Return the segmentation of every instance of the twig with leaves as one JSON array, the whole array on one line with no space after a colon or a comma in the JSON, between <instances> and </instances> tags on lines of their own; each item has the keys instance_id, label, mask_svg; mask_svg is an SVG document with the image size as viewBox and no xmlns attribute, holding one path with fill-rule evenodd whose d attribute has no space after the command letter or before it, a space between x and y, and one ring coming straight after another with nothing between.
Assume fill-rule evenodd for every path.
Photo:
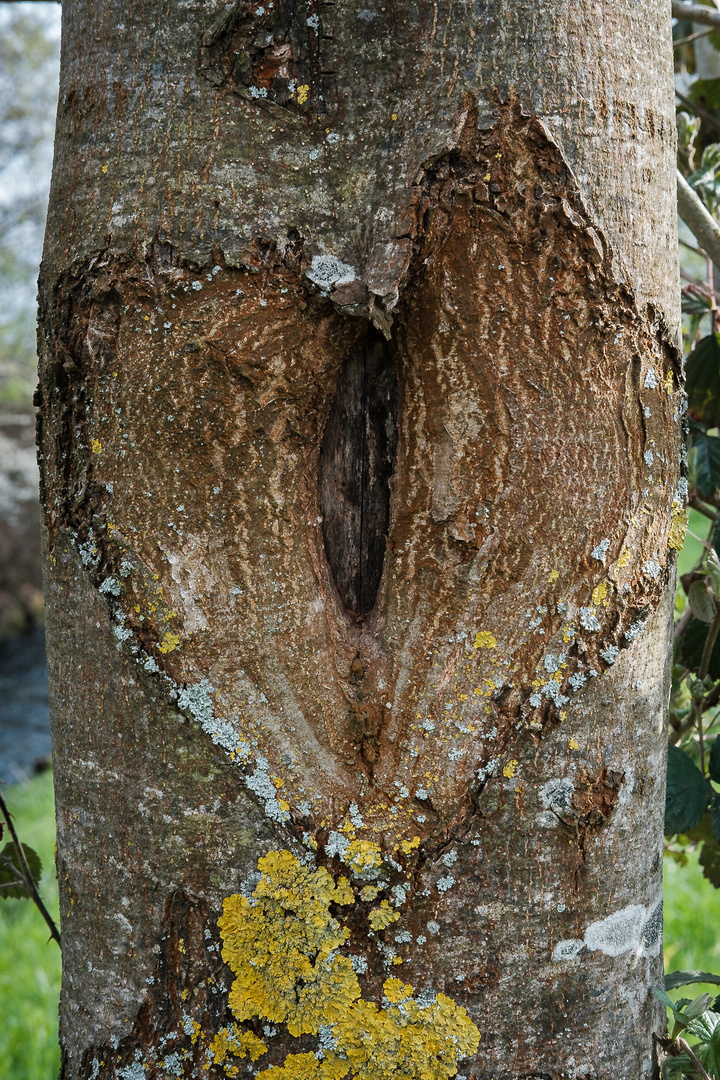
<instances>
[{"instance_id":1,"label":"twig with leaves","mask_svg":"<svg viewBox=\"0 0 720 1080\"><path fill-rule=\"evenodd\" d=\"M42 872L42 866L38 855L32 848L20 842L9 810L0 789L0 814L3 820L0 824L0 838L3 823L7 826L11 839L0 852L0 898L28 896L33 900L48 926L52 939L61 944L59 929L43 901L37 888Z\"/></svg>"}]
</instances>

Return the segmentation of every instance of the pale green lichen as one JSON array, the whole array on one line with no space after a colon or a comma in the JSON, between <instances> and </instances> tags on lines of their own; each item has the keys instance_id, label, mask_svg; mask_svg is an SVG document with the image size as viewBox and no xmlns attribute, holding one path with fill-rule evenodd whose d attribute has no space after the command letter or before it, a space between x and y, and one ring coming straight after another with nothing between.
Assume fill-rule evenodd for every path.
<instances>
[{"instance_id":1,"label":"pale green lichen","mask_svg":"<svg viewBox=\"0 0 720 1080\"><path fill-rule=\"evenodd\" d=\"M237 894L227 898L218 924L223 940L223 957L236 976L228 1000L237 1021L259 1018L286 1025L290 1035L318 1034L321 1027L332 1032L332 1050L324 1043L319 1058L313 1053L289 1054L282 1067L271 1067L258 1074L258 1080L401 1080L448 1080L456 1074L458 1059L476 1052L480 1036L464 1009L442 994L422 1002L413 998L413 987L393 978L385 980L383 1007L361 999L361 989L350 959L337 952L351 935L330 912L331 903L342 906L354 903L354 892L345 877L335 882L327 870L309 868L288 851L274 851L258 861L261 878L250 899ZM221 1041L215 1052L234 1052L229 1043ZM242 1034L236 1027L231 1039L243 1048ZM398 917L384 900L393 921Z\"/></svg>"}]
</instances>

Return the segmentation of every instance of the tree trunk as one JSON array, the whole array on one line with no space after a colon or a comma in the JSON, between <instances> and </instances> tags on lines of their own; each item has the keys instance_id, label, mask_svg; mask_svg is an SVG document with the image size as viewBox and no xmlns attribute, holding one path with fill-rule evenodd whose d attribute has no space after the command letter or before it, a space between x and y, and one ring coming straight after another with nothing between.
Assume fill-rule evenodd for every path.
<instances>
[{"instance_id":1,"label":"tree trunk","mask_svg":"<svg viewBox=\"0 0 720 1080\"><path fill-rule=\"evenodd\" d=\"M64 970L61 1021L64 1078L202 1076L406 1078L630 1078L655 1075L652 1036L663 1020L649 988L661 982L661 855L669 605L683 516L672 74L669 9L659 0L440 3L250 3L65 0L56 158L41 288L40 433Z\"/></svg>"}]
</instances>

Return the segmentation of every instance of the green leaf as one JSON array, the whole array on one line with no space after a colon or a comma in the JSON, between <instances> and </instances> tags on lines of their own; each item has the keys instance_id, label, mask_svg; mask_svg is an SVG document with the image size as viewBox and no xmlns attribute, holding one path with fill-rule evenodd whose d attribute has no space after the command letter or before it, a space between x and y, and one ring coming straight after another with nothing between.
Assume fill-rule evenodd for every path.
<instances>
[{"instance_id":1,"label":"green leaf","mask_svg":"<svg viewBox=\"0 0 720 1080\"><path fill-rule=\"evenodd\" d=\"M706 972L698 971L677 971L666 974L664 980L666 990L672 990L682 986L697 983L720 985L720 976Z\"/></svg>"},{"instance_id":2,"label":"green leaf","mask_svg":"<svg viewBox=\"0 0 720 1080\"><path fill-rule=\"evenodd\" d=\"M696 673L699 668L701 661L708 630L707 625L693 618L681 638L679 644L678 657L685 666ZM712 651L708 669L708 673L714 681L720 678L720 636L719 634Z\"/></svg>"},{"instance_id":3,"label":"green leaf","mask_svg":"<svg viewBox=\"0 0 720 1080\"><path fill-rule=\"evenodd\" d=\"M667 985L668 978L666 975L665 980L666 986L664 990L654 987L651 988L653 994L656 998L659 1001L667 1007L674 1011L675 1008L675 1004L666 992L667 989L672 989L673 987ZM682 983L677 985L683 985Z\"/></svg>"},{"instance_id":4,"label":"green leaf","mask_svg":"<svg viewBox=\"0 0 720 1080\"><path fill-rule=\"evenodd\" d=\"M665 1057L662 1062L661 1071L662 1080L688 1080L688 1078L697 1078L697 1073L689 1057L684 1054L671 1057Z\"/></svg>"},{"instance_id":5,"label":"green leaf","mask_svg":"<svg viewBox=\"0 0 720 1080\"><path fill-rule=\"evenodd\" d=\"M705 580L695 580L690 586L688 593L688 602L692 610L694 616L702 622L708 624L712 623L715 615L715 601L714 596L709 590Z\"/></svg>"},{"instance_id":6,"label":"green leaf","mask_svg":"<svg viewBox=\"0 0 720 1080\"><path fill-rule=\"evenodd\" d=\"M713 1029L709 1039L704 1046L699 1047L696 1052L709 1075L716 1078L720 1077L720 1026L718 1023L720 1016L714 1013L708 1013L701 1019L705 1020L709 1017L715 1017Z\"/></svg>"},{"instance_id":7,"label":"green leaf","mask_svg":"<svg viewBox=\"0 0 720 1080\"><path fill-rule=\"evenodd\" d=\"M678 833L684 832L699 824L706 810L711 789L699 769L685 752L674 746L669 746L668 752L667 783L665 817L665 834L669 836Z\"/></svg>"},{"instance_id":8,"label":"green leaf","mask_svg":"<svg viewBox=\"0 0 720 1080\"><path fill-rule=\"evenodd\" d=\"M720 841L720 794L716 793L713 793L710 805L710 813L713 832L716 840ZM716 738L715 743L719 742Z\"/></svg>"},{"instance_id":9,"label":"green leaf","mask_svg":"<svg viewBox=\"0 0 720 1080\"><path fill-rule=\"evenodd\" d=\"M710 427L720 426L720 340L718 334L712 333L701 339L686 361L686 389L689 409L693 417Z\"/></svg>"},{"instance_id":10,"label":"green leaf","mask_svg":"<svg viewBox=\"0 0 720 1080\"><path fill-rule=\"evenodd\" d=\"M695 827L687 830L686 837L697 844L701 844L699 862L705 876L715 888L720 888L720 845L714 834L710 814L706 813L699 824Z\"/></svg>"},{"instance_id":11,"label":"green leaf","mask_svg":"<svg viewBox=\"0 0 720 1080\"><path fill-rule=\"evenodd\" d=\"M704 877L708 879L715 888L720 888L720 845L715 837L713 836L705 840L700 851L699 864L702 868Z\"/></svg>"},{"instance_id":12,"label":"green leaf","mask_svg":"<svg viewBox=\"0 0 720 1080\"><path fill-rule=\"evenodd\" d=\"M720 111L720 78L702 78L696 80L689 89L687 93L688 98L695 104L701 105L712 112Z\"/></svg>"},{"instance_id":13,"label":"green leaf","mask_svg":"<svg viewBox=\"0 0 720 1080\"><path fill-rule=\"evenodd\" d=\"M708 759L708 770L710 778L716 782L720 782L720 736L713 740Z\"/></svg>"},{"instance_id":14,"label":"green leaf","mask_svg":"<svg viewBox=\"0 0 720 1080\"><path fill-rule=\"evenodd\" d=\"M706 497L712 497L720 486L720 437L694 431L691 435L689 442L692 453L692 462L694 474L694 484L699 494ZM720 406L720 395L714 401Z\"/></svg>"},{"instance_id":15,"label":"green leaf","mask_svg":"<svg viewBox=\"0 0 720 1080\"><path fill-rule=\"evenodd\" d=\"M17 883L18 878L25 878L20 863L13 841L8 841L0 852L0 899L9 898L22 898L30 895L24 884ZM25 844L21 844L35 884L39 882L42 875L42 868L41 861L35 850Z\"/></svg>"},{"instance_id":16,"label":"green leaf","mask_svg":"<svg viewBox=\"0 0 720 1080\"><path fill-rule=\"evenodd\" d=\"M693 999L684 1009L684 1016L689 1020L693 1020L702 1016L709 1008L711 1000L711 995L706 992Z\"/></svg>"},{"instance_id":17,"label":"green leaf","mask_svg":"<svg viewBox=\"0 0 720 1080\"><path fill-rule=\"evenodd\" d=\"M707 298L693 294L684 294L682 298L681 308L683 314L692 315L706 315L710 309L710 304Z\"/></svg>"}]
</instances>

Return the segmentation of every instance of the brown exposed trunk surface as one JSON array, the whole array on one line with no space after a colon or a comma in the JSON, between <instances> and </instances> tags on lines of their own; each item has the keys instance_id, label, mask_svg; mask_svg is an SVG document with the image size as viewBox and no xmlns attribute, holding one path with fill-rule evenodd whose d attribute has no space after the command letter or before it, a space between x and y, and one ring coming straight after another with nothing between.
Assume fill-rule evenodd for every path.
<instances>
[{"instance_id":1,"label":"brown exposed trunk surface","mask_svg":"<svg viewBox=\"0 0 720 1080\"><path fill-rule=\"evenodd\" d=\"M683 496L679 454L683 400L676 340L673 126L668 14L662 4L618 3L602 17L592 4L428 5L95 4L66 2L58 141L41 295L41 445L64 947L63 1076L75 1078L256 1075L278 1080L307 1076L595 1079L653 1076L652 1033L661 1016L649 990L661 980L661 853L668 604ZM272 920L290 875L304 904L324 866L339 890L316 915ZM292 983L293 936L301 924L333 938L333 918L349 933L307 952L316 974ZM246 944L224 943L238 983L216 951L222 899L235 894ZM223 1061L216 1037L234 1018L248 1045ZM279 971L258 956L286 955L294 1006L282 1005ZM325 1021L292 1019L311 983ZM418 1065L427 1031L413 1012L449 1043ZM238 1005L242 970L252 971L253 1005ZM436 1012L447 998L459 1044ZM266 1048L252 1061L250 1033Z\"/></svg>"}]
</instances>

